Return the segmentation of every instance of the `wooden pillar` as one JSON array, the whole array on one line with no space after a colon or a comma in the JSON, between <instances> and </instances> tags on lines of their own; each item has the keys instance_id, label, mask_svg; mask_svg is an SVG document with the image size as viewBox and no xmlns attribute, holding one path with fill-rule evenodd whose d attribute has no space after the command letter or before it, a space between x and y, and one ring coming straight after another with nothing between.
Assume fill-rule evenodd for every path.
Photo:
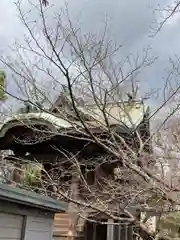
<instances>
[{"instance_id":1,"label":"wooden pillar","mask_svg":"<svg viewBox=\"0 0 180 240\"><path fill-rule=\"evenodd\" d=\"M113 240L114 238L114 223L113 225L114 221L113 219L108 219L107 232L107 240Z\"/></svg>"},{"instance_id":2,"label":"wooden pillar","mask_svg":"<svg viewBox=\"0 0 180 240\"><path fill-rule=\"evenodd\" d=\"M68 235L68 239L72 240L77 236L76 227L78 216L79 209L77 205L71 202L69 204L68 211L70 218L71 218L70 223ZM72 176L70 189L71 193L71 198L74 200L78 200L79 198L79 174L77 173L77 169L76 166L73 170L72 168Z\"/></svg>"},{"instance_id":3,"label":"wooden pillar","mask_svg":"<svg viewBox=\"0 0 180 240\"><path fill-rule=\"evenodd\" d=\"M77 168L73 169L72 170L72 174L71 172L72 176L70 189L71 193L71 198L75 200L78 200L79 198L79 174L77 172ZM77 207L76 208L74 203L70 203L69 205L69 209L75 210Z\"/></svg>"}]
</instances>

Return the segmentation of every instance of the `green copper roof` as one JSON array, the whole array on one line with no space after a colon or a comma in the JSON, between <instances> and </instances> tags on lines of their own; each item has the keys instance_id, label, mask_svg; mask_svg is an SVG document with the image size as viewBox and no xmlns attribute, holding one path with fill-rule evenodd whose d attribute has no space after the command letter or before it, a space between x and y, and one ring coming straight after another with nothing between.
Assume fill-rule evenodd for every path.
<instances>
[{"instance_id":1,"label":"green copper roof","mask_svg":"<svg viewBox=\"0 0 180 240\"><path fill-rule=\"evenodd\" d=\"M4 100L5 98L5 90L4 92L5 86L5 73L2 71L0 71L0 100Z\"/></svg>"},{"instance_id":2,"label":"green copper roof","mask_svg":"<svg viewBox=\"0 0 180 240\"><path fill-rule=\"evenodd\" d=\"M67 204L61 201L58 201L46 196L40 195L36 193L24 190L18 188L14 188L9 186L5 184L0 184L0 198L1 200L5 200L10 202L14 202L20 204L46 210L53 212L62 212L66 211L67 205Z\"/></svg>"}]
</instances>

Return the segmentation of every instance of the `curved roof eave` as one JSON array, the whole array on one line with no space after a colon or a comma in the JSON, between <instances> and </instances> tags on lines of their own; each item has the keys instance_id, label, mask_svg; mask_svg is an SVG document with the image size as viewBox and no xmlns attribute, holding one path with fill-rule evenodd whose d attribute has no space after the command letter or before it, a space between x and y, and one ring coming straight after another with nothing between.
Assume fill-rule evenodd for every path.
<instances>
[{"instance_id":1,"label":"curved roof eave","mask_svg":"<svg viewBox=\"0 0 180 240\"><path fill-rule=\"evenodd\" d=\"M14 127L19 126L25 126L42 125L47 126L50 130L51 131L56 132L61 130L72 129L77 130L76 126L77 127L82 128L82 123L81 125L80 121L72 122L56 116L50 113L43 112L41 113L30 113L18 114L8 118L6 120L3 124L0 124L0 138L3 138L8 131L9 130ZM143 121L145 114L149 112L149 107L145 107L145 109L143 105L140 105L140 107L131 108L131 110L127 113L129 114L124 114L121 117L117 111L115 111L115 118L113 115L109 115L110 119L109 118L110 125L114 125L118 126L122 128L129 129L135 128ZM89 126L95 129L99 128L102 129L106 124L104 120L101 116L98 116L98 112L96 111L90 112L92 111L87 111L88 115L91 115L94 120L94 121L86 122L87 123L89 122Z\"/></svg>"},{"instance_id":2,"label":"curved roof eave","mask_svg":"<svg viewBox=\"0 0 180 240\"><path fill-rule=\"evenodd\" d=\"M6 120L3 124L0 125L0 138L4 137L7 131L14 127L19 126L32 126L37 124L47 126L51 131L55 132L60 129L68 129L72 127L72 126L69 122L64 120L65 119L60 118L48 113L27 113L25 114L18 114L8 118Z\"/></svg>"}]
</instances>

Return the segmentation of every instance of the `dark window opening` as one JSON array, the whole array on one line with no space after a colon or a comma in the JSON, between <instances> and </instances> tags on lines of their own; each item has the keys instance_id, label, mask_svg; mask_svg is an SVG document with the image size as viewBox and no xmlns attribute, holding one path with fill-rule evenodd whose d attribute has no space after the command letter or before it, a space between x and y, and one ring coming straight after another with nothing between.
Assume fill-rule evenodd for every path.
<instances>
[{"instance_id":1,"label":"dark window opening","mask_svg":"<svg viewBox=\"0 0 180 240\"><path fill-rule=\"evenodd\" d=\"M85 229L84 240L107 240L107 225L103 224L99 224L90 222L87 222L85 226Z\"/></svg>"}]
</instances>

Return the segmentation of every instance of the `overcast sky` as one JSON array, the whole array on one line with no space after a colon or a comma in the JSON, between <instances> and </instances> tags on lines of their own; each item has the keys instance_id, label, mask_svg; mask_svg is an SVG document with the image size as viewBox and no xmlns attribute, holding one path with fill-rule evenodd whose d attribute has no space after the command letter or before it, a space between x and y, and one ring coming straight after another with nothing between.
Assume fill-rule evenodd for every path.
<instances>
[{"instance_id":1,"label":"overcast sky","mask_svg":"<svg viewBox=\"0 0 180 240\"><path fill-rule=\"evenodd\" d=\"M133 53L142 52L142 49L151 46L152 48L151 54L158 56L158 59L154 65L143 74L144 82L144 87L146 90L151 87L158 88L163 86L163 77L165 77L167 69L169 66L168 58L176 54L180 54L179 41L180 43L179 17L174 17L163 29L157 36L153 38L149 37L151 32L150 28L155 20L155 16L153 10L158 4L157 0L138 0L134 1L130 0L69 0L68 2L71 15L74 20L78 19L84 32L93 32L98 33L98 31L102 29L104 19L106 15L109 20L109 26L111 37L116 42L123 45L122 51L119 59L129 53ZM0 0L0 7L1 11L0 18L0 53L4 55L10 55L11 53L8 46L13 44L15 38L19 39L23 38L24 30L17 16L16 8L14 4L14 0ZM57 5L57 10L61 6L63 1L59 0L48 0ZM172 2L167 0L160 0L160 3L165 5ZM24 0L24 6L28 8L28 0ZM9 84L9 88L12 92L13 90L12 84Z\"/></svg>"}]
</instances>

